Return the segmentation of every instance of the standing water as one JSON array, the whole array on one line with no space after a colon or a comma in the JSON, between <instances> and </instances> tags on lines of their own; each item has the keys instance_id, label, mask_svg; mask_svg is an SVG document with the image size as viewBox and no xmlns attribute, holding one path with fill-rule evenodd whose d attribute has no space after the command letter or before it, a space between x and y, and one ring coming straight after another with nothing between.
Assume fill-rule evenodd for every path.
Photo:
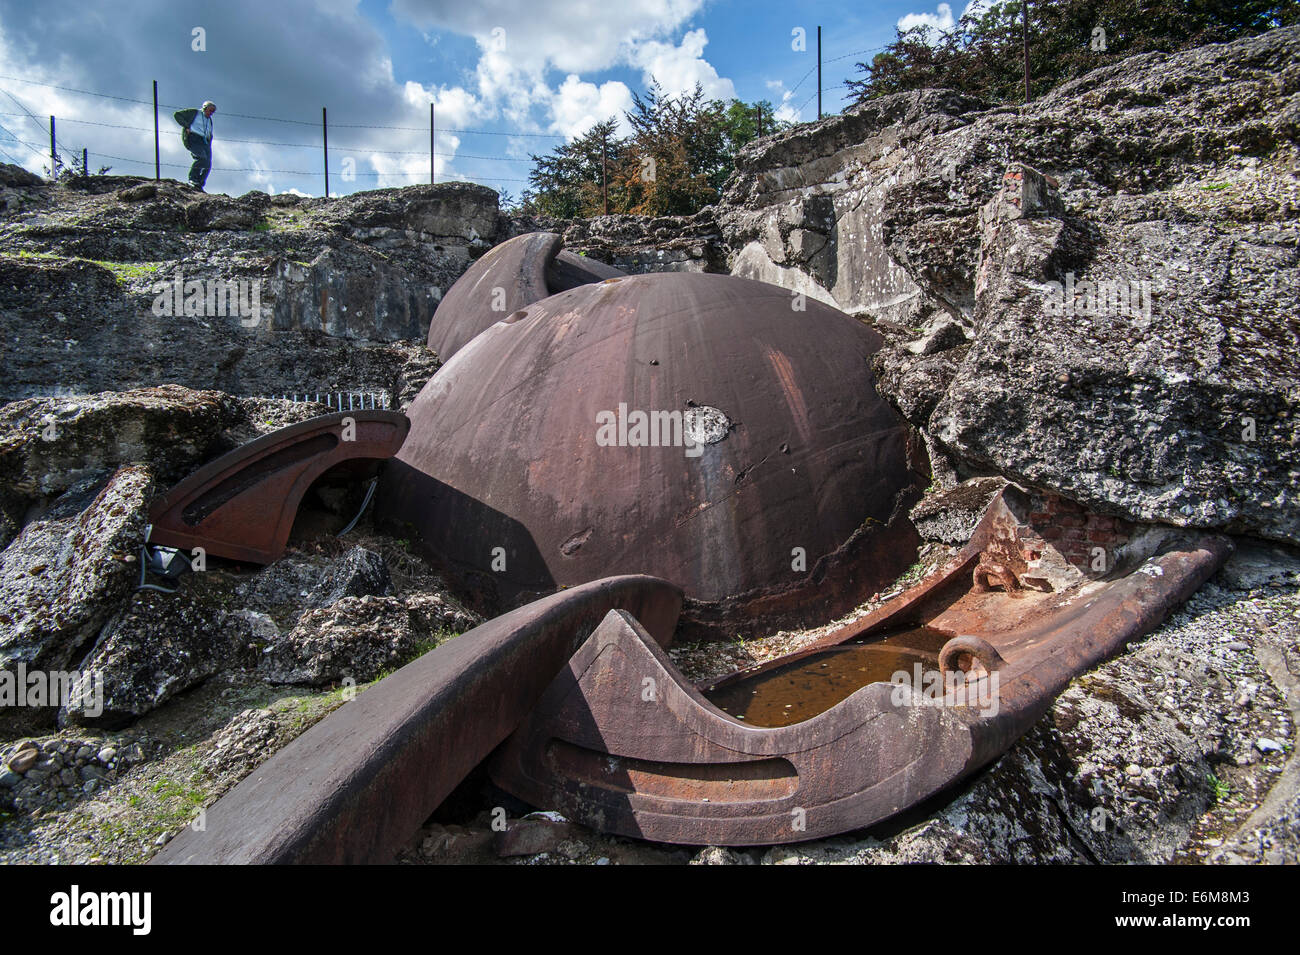
<instances>
[{"instance_id":1,"label":"standing water","mask_svg":"<svg viewBox=\"0 0 1300 955\"><path fill-rule=\"evenodd\" d=\"M890 682L893 675L900 671L910 674L916 662L929 671L938 668L938 652L954 634L926 627L892 633L884 638L872 637L838 646L745 679L723 685L704 694L711 703L731 715L753 725L768 727L783 727L807 720L838 704L861 688L875 682Z\"/></svg>"}]
</instances>

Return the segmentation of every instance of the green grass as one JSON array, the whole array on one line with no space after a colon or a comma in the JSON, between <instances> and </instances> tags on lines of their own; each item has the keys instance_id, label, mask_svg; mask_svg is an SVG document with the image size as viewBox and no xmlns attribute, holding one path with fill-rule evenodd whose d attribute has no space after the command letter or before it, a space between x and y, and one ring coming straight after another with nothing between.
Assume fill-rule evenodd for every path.
<instances>
[{"instance_id":1,"label":"green grass","mask_svg":"<svg viewBox=\"0 0 1300 955\"><path fill-rule=\"evenodd\" d=\"M1220 191L1228 188L1230 184L1226 182L1218 182L1216 183L1212 183L1202 184L1200 188L1204 191Z\"/></svg>"},{"instance_id":2,"label":"green grass","mask_svg":"<svg viewBox=\"0 0 1300 955\"><path fill-rule=\"evenodd\" d=\"M47 252L18 251L2 253L0 255L22 259L36 259L50 261L77 261L89 263L111 271L120 284L126 284L128 279L144 278L157 273L162 267L163 263L128 263L98 260L75 256L65 256Z\"/></svg>"},{"instance_id":3,"label":"green grass","mask_svg":"<svg viewBox=\"0 0 1300 955\"><path fill-rule=\"evenodd\" d=\"M92 260L85 260L110 270L122 282L129 278L143 278L157 273L162 268L162 263L120 263Z\"/></svg>"},{"instance_id":4,"label":"green grass","mask_svg":"<svg viewBox=\"0 0 1300 955\"><path fill-rule=\"evenodd\" d=\"M1227 783L1222 781L1213 773L1208 773L1207 778L1213 789L1216 802L1224 802L1231 798L1231 790Z\"/></svg>"}]
</instances>

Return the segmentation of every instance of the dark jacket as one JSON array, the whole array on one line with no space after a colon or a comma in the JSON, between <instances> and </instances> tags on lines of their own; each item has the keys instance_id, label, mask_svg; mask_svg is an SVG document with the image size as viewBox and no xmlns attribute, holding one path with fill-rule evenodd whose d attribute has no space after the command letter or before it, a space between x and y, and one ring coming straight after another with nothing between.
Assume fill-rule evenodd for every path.
<instances>
[{"instance_id":1,"label":"dark jacket","mask_svg":"<svg viewBox=\"0 0 1300 955\"><path fill-rule=\"evenodd\" d=\"M188 149L190 146L190 141L191 133L189 128L197 117L200 111L195 108L180 109L174 113L174 119L182 128L182 142L184 147Z\"/></svg>"}]
</instances>

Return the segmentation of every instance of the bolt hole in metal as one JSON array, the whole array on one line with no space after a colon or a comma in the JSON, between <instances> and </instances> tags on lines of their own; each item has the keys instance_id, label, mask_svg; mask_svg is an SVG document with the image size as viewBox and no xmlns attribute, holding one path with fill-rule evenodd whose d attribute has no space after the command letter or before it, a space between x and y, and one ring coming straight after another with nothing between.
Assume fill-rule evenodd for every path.
<instances>
[{"instance_id":1,"label":"bolt hole in metal","mask_svg":"<svg viewBox=\"0 0 1300 955\"><path fill-rule=\"evenodd\" d=\"M955 640L953 633L927 627L917 627L881 637L871 637L826 650L751 677L727 683L703 693L708 700L725 712L752 725L768 727L784 727L810 719L838 704L863 687L878 682L889 683L896 672L905 672L911 677L918 663L924 672L938 670L940 650Z\"/></svg>"}]
</instances>

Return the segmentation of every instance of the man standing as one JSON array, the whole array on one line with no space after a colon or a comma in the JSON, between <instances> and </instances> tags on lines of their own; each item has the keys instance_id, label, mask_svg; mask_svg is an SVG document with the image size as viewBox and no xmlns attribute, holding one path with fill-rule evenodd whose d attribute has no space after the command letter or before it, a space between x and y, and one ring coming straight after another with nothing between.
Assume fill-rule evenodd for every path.
<instances>
[{"instance_id":1,"label":"man standing","mask_svg":"<svg viewBox=\"0 0 1300 955\"><path fill-rule=\"evenodd\" d=\"M207 100L199 110L187 109L177 111L174 115L175 120L182 126L182 142L194 158L189 174L189 180L195 189L202 192L211 168L211 142L213 134L212 114L217 110L215 104Z\"/></svg>"}]
</instances>

